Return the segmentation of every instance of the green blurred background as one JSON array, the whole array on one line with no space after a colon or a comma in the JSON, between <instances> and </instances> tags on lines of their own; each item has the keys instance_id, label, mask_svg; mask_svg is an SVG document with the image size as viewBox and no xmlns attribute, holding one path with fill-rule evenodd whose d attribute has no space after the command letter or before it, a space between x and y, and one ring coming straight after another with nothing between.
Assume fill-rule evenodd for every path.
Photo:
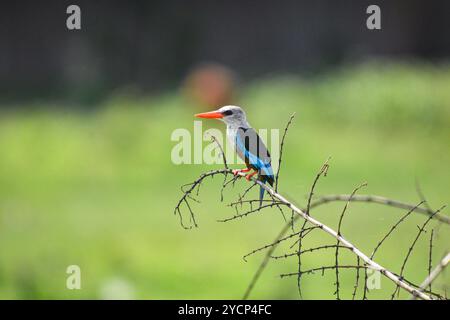
<instances>
[{"instance_id":1,"label":"green blurred background","mask_svg":"<svg viewBox=\"0 0 450 320\"><path fill-rule=\"evenodd\" d=\"M188 231L181 229L173 209L180 195L179 187L212 167L204 165L173 165L169 155L175 143L170 141L171 132L177 128L193 128L193 111L180 95L175 93L157 97L139 98L122 95L113 97L94 112L61 111L47 107L31 112L10 111L2 113L0 125L1 247L0 292L1 298L102 298L108 296L146 298L240 298L261 258L257 254L246 263L240 258L246 253L273 240L284 222L275 208L249 218L223 224L214 220L235 214L233 210L219 203L220 178L201 189L202 204L197 206L199 228ZM433 208L448 201L450 175L446 165L450 159L448 144L450 129L450 67L445 65L439 66L384 64L369 64L335 71L309 82L298 78L276 78L252 82L243 88L241 100L254 127L283 128L293 110L297 116L287 138L279 189L303 205L316 171L328 156L332 156L330 173L318 186L318 194L349 193L361 182L368 181L363 193L383 195L412 203L418 202L414 184L417 176ZM379 239L402 214L401 210L355 203L350 208L343 233L369 253ZM255 289L253 298L297 298L295 279L278 279L277 273L295 271L296 259L272 262ZM424 216L417 214L403 225L381 251L380 262L397 270ZM304 283L304 298L332 298L334 277L325 275L306 276ZM406 274L418 283L426 274L428 232L412 256ZM66 267L72 264L80 265L82 272L82 291L65 289ZM343 203L318 208L317 217L335 226ZM448 227L443 226L436 241L434 261L439 258L449 241ZM304 256L305 267L332 263L333 254ZM305 248L331 240L322 235L305 242ZM343 290L350 290L353 283L352 272L342 272L350 281L342 281ZM237 197L234 190L226 196L231 201ZM382 279L382 288L390 286L389 281ZM239 181L237 188L246 186L246 181ZM222 123L213 124L223 130Z\"/></svg>"},{"instance_id":2,"label":"green blurred background","mask_svg":"<svg viewBox=\"0 0 450 320\"><path fill-rule=\"evenodd\" d=\"M315 175L327 157L331 156L329 175L317 185L316 195L348 193L364 181L369 184L359 193L380 195L414 204L420 201L415 185L417 179L432 208L437 208L449 201L450 68L445 47L432 58L417 56L394 56L391 51L387 57L367 54L353 61L350 54L338 62L332 58L305 72L297 65L271 69L270 63L283 57L267 55L267 61L241 74L239 67L247 58L233 64L235 52L231 49L222 56L184 57L182 66L171 66L177 70L164 80L167 87L149 92L136 81L86 89L80 86L60 88L50 82L44 87L58 94L39 94L38 80L16 88L17 96L3 94L0 115L0 299L107 299L111 298L166 299L240 299L264 255L260 252L244 262L242 256L274 239L285 223L276 208L246 218L226 223L215 221L236 213L225 204L236 199L238 193L249 185L244 179L232 189L226 191L224 204L220 202L221 178L210 180L201 189L200 204L193 204L199 228L185 231L172 211L181 195L180 186L193 180L201 173L219 165L174 165L170 156L175 143L169 139L176 128L193 129L193 113L214 108L207 105L211 98L202 96L205 86L188 81L190 68L203 61L216 61L231 68L218 76L234 73L241 81L234 81L230 102L243 106L254 128L283 129L293 111L297 114L286 139L279 191L303 207ZM343 225L342 234L368 254L404 211L372 204L355 203L350 206ZM278 274L297 271L296 258L270 262L250 298L271 299L298 299L296 278L280 279ZM375 260L397 273L425 215L413 214L381 248ZM436 223L432 222L417 244L407 265L405 277L419 284L427 274L429 236ZM334 272L304 276L303 299L333 299ZM335 228L344 203L332 203L312 211L316 218ZM432 260L435 264L449 247L449 226L440 226L435 232ZM303 268L334 264L334 251L304 254ZM68 290L66 269L70 264L81 267L81 290ZM351 298L355 271L341 271L341 293L343 298ZM335 241L317 231L305 240L304 249ZM382 277L381 289L371 291L369 298L389 298L394 286ZM442 294L450 279L448 273L439 278L434 288ZM355 257L343 253L341 263L354 264ZM225 129L221 122L207 122L203 127ZM76 81L82 84L90 77L88 72ZM290 251L286 246L277 249L278 255ZM290 27L273 31L276 38ZM319 46L328 56L333 47ZM332 43L331 34L323 42ZM352 35L352 28L341 32ZM181 48L190 44L177 42ZM321 11L313 10L319 19Z\"/></svg>"}]
</instances>

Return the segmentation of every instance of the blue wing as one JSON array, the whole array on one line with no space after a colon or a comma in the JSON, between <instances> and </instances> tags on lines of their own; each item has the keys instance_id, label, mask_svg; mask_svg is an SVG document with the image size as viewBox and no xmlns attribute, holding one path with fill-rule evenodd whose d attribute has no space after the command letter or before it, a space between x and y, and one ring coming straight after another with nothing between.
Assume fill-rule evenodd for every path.
<instances>
[{"instance_id":1,"label":"blue wing","mask_svg":"<svg viewBox=\"0 0 450 320\"><path fill-rule=\"evenodd\" d=\"M236 148L238 153L245 161L247 165L258 171L261 181L265 182L267 181L271 185L273 184L274 178L270 155L262 140L253 128L239 128L236 135Z\"/></svg>"}]
</instances>

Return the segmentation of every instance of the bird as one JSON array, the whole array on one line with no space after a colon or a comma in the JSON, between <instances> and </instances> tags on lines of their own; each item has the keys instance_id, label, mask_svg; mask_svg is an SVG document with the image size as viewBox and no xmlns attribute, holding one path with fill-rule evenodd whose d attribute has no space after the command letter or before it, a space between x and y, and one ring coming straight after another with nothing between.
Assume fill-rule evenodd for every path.
<instances>
[{"instance_id":1,"label":"bird","mask_svg":"<svg viewBox=\"0 0 450 320\"><path fill-rule=\"evenodd\" d=\"M265 184L266 182L273 187L274 179L273 170L271 164L271 156L264 143L255 130L250 125L247 121L246 113L240 106L228 105L213 111L203 113L195 114L195 117L209 119L217 119L223 121L226 125L227 138L240 158L245 162L246 168L242 169L234 169L233 173L235 176L242 172L246 173L252 170L254 171L246 175L248 182L256 174L258 174L258 180ZM261 207L264 195L264 188L260 186L259 200Z\"/></svg>"}]
</instances>

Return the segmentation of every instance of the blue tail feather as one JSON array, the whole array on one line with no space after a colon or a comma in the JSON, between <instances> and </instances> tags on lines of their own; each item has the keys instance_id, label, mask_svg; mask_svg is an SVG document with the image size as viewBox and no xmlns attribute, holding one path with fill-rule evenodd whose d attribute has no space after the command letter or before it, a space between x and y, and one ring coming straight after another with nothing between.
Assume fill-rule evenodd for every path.
<instances>
[{"instance_id":1,"label":"blue tail feather","mask_svg":"<svg viewBox=\"0 0 450 320\"><path fill-rule=\"evenodd\" d=\"M262 203L264 195L265 190L264 188L260 186L260 208L262 205Z\"/></svg>"}]
</instances>

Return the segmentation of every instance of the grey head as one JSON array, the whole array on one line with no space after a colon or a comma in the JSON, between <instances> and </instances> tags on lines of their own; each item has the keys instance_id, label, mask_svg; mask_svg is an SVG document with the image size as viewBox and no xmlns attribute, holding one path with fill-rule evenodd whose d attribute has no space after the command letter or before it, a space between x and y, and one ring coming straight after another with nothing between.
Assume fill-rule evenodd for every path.
<instances>
[{"instance_id":1,"label":"grey head","mask_svg":"<svg viewBox=\"0 0 450 320\"><path fill-rule=\"evenodd\" d=\"M227 125L227 126L234 127L241 127L246 128L250 127L247 121L245 111L244 113L243 109L238 106L231 105L227 105L222 107L218 110L223 116L220 120L224 121Z\"/></svg>"}]
</instances>

